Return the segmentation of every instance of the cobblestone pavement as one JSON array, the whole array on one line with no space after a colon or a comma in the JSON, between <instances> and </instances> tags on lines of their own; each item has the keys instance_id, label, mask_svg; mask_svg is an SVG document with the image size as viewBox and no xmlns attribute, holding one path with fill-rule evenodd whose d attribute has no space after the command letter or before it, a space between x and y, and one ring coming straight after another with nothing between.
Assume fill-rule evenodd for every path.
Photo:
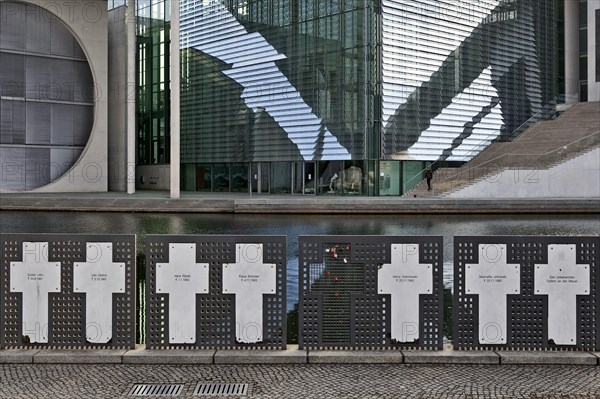
<instances>
[{"instance_id":1,"label":"cobblestone pavement","mask_svg":"<svg viewBox=\"0 0 600 399\"><path fill-rule=\"evenodd\" d=\"M279 399L344 398L370 399L377 398L574 398L600 398L600 367L585 366L488 366L442 365L423 366L409 365L343 365L243 366L93 365L1 365L0 370L0 398L45 398L49 399L72 398L125 398L134 383L172 383L185 384L180 397L193 397L194 388L198 382L250 383L249 398L275 398Z\"/></svg>"}]
</instances>

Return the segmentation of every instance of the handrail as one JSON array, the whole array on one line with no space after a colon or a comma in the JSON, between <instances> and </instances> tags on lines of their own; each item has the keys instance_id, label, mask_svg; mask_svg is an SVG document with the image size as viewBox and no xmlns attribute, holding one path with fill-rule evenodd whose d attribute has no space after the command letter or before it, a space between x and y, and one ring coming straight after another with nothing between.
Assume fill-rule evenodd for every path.
<instances>
[{"instance_id":1,"label":"handrail","mask_svg":"<svg viewBox=\"0 0 600 399\"><path fill-rule=\"evenodd\" d=\"M560 97L557 97L547 105L543 106L541 110L534 114L530 118L514 129L510 136L511 141L528 129L531 125L536 123L541 120L547 120L542 117L544 114L546 119L547 118L555 114L556 110L557 100ZM475 151L477 151L475 155L460 167L463 167L472 161L487 147L492 143L484 145L483 143L488 142L488 139L484 139L462 158L466 158ZM438 159L420 171L410 179L402 183L405 185L411 182L418 177L420 182L423 180L422 175L428 167L433 169L432 171L436 170L435 165L442 161ZM565 111L571 108L574 104L570 104L565 110Z\"/></svg>"}]
</instances>

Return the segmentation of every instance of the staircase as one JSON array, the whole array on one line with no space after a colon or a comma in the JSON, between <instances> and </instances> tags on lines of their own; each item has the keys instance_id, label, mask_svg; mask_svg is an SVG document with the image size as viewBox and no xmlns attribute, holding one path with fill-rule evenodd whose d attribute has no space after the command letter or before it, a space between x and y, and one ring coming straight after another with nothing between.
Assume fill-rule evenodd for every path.
<instances>
[{"instance_id":1,"label":"staircase","mask_svg":"<svg viewBox=\"0 0 600 399\"><path fill-rule=\"evenodd\" d=\"M442 197L485 178L490 178L506 169L533 169L542 170L567 161L600 145L600 102L586 102L575 105L555 120L539 122L524 132L512 142L497 142L492 144L470 161L459 168L441 168L435 171L432 181L433 191L427 191L426 181L422 181L412 190L404 195L408 197Z\"/></svg>"}]
</instances>

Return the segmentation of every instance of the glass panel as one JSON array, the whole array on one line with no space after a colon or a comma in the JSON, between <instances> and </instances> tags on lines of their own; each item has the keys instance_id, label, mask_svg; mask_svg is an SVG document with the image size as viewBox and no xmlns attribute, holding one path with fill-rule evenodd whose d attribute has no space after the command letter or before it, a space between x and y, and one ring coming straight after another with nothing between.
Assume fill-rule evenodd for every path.
<instances>
[{"instance_id":1,"label":"glass panel","mask_svg":"<svg viewBox=\"0 0 600 399\"><path fill-rule=\"evenodd\" d=\"M182 190L187 191L194 191L196 187L196 177L195 173L196 169L196 164L181 164L181 184L180 186Z\"/></svg>"},{"instance_id":2,"label":"glass panel","mask_svg":"<svg viewBox=\"0 0 600 399\"><path fill-rule=\"evenodd\" d=\"M403 189L402 194L403 194L409 191L422 181L424 179L424 175L423 171L427 163L418 161L404 161L402 165L402 175Z\"/></svg>"},{"instance_id":3,"label":"glass panel","mask_svg":"<svg viewBox=\"0 0 600 399\"><path fill-rule=\"evenodd\" d=\"M238 163L234 163L231 167L231 192L248 192L248 182L249 170L247 164Z\"/></svg>"},{"instance_id":4,"label":"glass panel","mask_svg":"<svg viewBox=\"0 0 600 399\"><path fill-rule=\"evenodd\" d=\"M291 191L292 183L291 172L292 168L291 163L287 162L271 162L272 178L272 194L289 194Z\"/></svg>"},{"instance_id":5,"label":"glass panel","mask_svg":"<svg viewBox=\"0 0 600 399\"><path fill-rule=\"evenodd\" d=\"M212 183L212 169L211 165L198 165L196 171L196 191L211 191L212 186L211 181Z\"/></svg>"},{"instance_id":6,"label":"glass panel","mask_svg":"<svg viewBox=\"0 0 600 399\"><path fill-rule=\"evenodd\" d=\"M339 195L342 193L343 171L343 161L319 161L319 187L318 194Z\"/></svg>"},{"instance_id":7,"label":"glass panel","mask_svg":"<svg viewBox=\"0 0 600 399\"><path fill-rule=\"evenodd\" d=\"M379 180L379 192L380 196L397 195L401 195L400 188L400 161L380 161Z\"/></svg>"},{"instance_id":8,"label":"glass panel","mask_svg":"<svg viewBox=\"0 0 600 399\"><path fill-rule=\"evenodd\" d=\"M214 187L214 191L229 191L230 176L229 173L229 164L215 164L213 168L214 172L214 178L213 183Z\"/></svg>"},{"instance_id":9,"label":"glass panel","mask_svg":"<svg viewBox=\"0 0 600 399\"><path fill-rule=\"evenodd\" d=\"M343 179L343 191L344 195L362 195L365 190L365 174L363 170L364 166L362 161L345 161Z\"/></svg>"}]
</instances>

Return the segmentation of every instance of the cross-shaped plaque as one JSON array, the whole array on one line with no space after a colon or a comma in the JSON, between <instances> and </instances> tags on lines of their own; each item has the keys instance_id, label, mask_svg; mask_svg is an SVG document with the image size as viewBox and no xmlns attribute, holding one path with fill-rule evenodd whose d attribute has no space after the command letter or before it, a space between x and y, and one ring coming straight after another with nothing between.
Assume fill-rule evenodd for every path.
<instances>
[{"instance_id":1,"label":"cross-shaped plaque","mask_svg":"<svg viewBox=\"0 0 600 399\"><path fill-rule=\"evenodd\" d=\"M478 314L479 322L479 344L506 344L508 335L507 318L507 295L515 295L520 293L520 264L506 264L507 249L505 244L479 244L479 264L465 264L465 289L467 295L478 295L479 310Z\"/></svg>"},{"instance_id":2,"label":"cross-shaped plaque","mask_svg":"<svg viewBox=\"0 0 600 399\"><path fill-rule=\"evenodd\" d=\"M576 295L590 295L590 266L586 264L576 264L576 246L563 244L548 245L548 264L535 264L535 295L548 295L548 339L559 345L575 345L577 341L577 310Z\"/></svg>"},{"instance_id":3,"label":"cross-shaped plaque","mask_svg":"<svg viewBox=\"0 0 600 399\"><path fill-rule=\"evenodd\" d=\"M73 293L84 293L86 298L86 338L89 343L107 343L112 339L113 293L125 293L125 262L113 263L113 252L112 243L97 243L89 242L86 246L86 262L74 262L73 283Z\"/></svg>"},{"instance_id":4,"label":"cross-shaped plaque","mask_svg":"<svg viewBox=\"0 0 600 399\"><path fill-rule=\"evenodd\" d=\"M203 263L196 263L196 244L190 243L170 243L169 248L169 263L156 263L156 293L169 295L169 343L196 343L196 295L209 293L209 264Z\"/></svg>"},{"instance_id":5,"label":"cross-shaped plaque","mask_svg":"<svg viewBox=\"0 0 600 399\"><path fill-rule=\"evenodd\" d=\"M49 292L61 292L61 262L48 262L48 242L23 242L22 262L10 262L10 292L22 292L22 302L23 306L22 317L23 335L28 335L30 343L48 343L48 320L49 316L48 297Z\"/></svg>"},{"instance_id":6,"label":"cross-shaped plaque","mask_svg":"<svg viewBox=\"0 0 600 399\"><path fill-rule=\"evenodd\" d=\"M413 342L419 338L419 295L424 294L431 294L433 286L432 264L419 264L419 244L391 244L391 263L382 265L378 272L378 294L391 294L391 339L401 343Z\"/></svg>"},{"instance_id":7,"label":"cross-shaped plaque","mask_svg":"<svg viewBox=\"0 0 600 399\"><path fill-rule=\"evenodd\" d=\"M223 264L223 294L235 294L236 320L236 338L239 343L255 343L263 341L263 294L275 294L277 289L276 281L277 271L276 264L263 264L263 244L236 244L236 264Z\"/></svg>"}]
</instances>

